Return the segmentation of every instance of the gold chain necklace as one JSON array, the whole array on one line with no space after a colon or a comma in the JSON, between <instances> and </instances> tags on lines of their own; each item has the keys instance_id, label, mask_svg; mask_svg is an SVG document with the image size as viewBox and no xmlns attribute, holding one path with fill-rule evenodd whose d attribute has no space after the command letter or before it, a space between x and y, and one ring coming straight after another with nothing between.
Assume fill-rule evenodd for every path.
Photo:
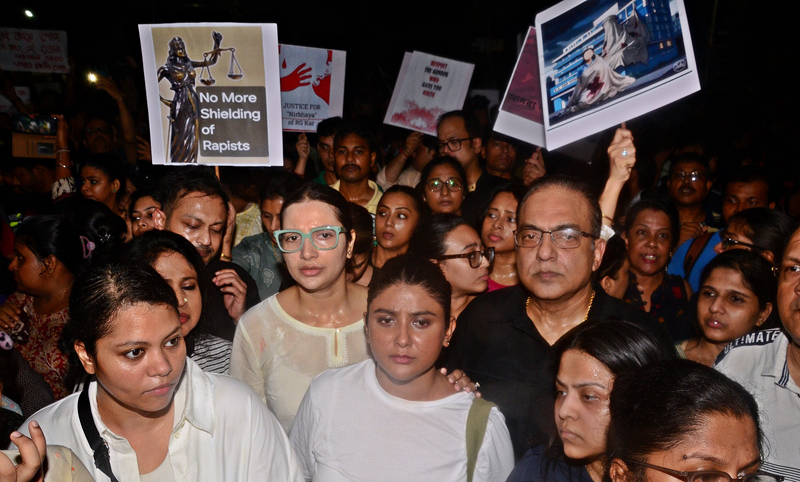
<instances>
[{"instance_id":1,"label":"gold chain necklace","mask_svg":"<svg viewBox=\"0 0 800 482\"><path fill-rule=\"evenodd\" d=\"M595 298L596 291L594 290L593 290L590 298L590 302L583 319L582 322L584 322L588 319L588 315L591 309L593 302ZM531 300L531 296L528 296L526 300L526 314L529 307Z\"/></svg>"}]
</instances>

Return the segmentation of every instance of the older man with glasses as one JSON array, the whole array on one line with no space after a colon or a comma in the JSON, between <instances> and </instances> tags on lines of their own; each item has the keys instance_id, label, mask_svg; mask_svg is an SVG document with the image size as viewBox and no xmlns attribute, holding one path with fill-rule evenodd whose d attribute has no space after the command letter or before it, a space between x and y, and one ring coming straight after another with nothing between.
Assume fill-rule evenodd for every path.
<instances>
[{"instance_id":1,"label":"older man with glasses","mask_svg":"<svg viewBox=\"0 0 800 482\"><path fill-rule=\"evenodd\" d=\"M642 324L669 348L672 342L657 321L608 296L598 284L592 282L592 272L598 268L603 256L605 242L600 238L601 213L598 201L590 196L588 185L567 177L547 176L535 182L519 204L515 236L520 284L479 296L461 313L446 365L461 368L475 381L479 382L483 396L497 404L506 418L517 458L532 446L546 444L555 433L554 418L554 369L549 354L552 346L570 330L584 322L602 322L615 318Z\"/></svg>"}]
</instances>

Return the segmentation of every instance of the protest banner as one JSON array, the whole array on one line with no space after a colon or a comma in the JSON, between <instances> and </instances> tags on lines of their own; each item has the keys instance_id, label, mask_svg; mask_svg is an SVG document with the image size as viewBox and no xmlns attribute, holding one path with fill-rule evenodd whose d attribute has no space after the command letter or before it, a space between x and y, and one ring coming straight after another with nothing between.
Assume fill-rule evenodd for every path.
<instances>
[{"instance_id":1,"label":"protest banner","mask_svg":"<svg viewBox=\"0 0 800 482\"><path fill-rule=\"evenodd\" d=\"M40 30L5 28L0 28L0 70L9 71L21 71L41 73L68 73L69 69L66 32L54 30Z\"/></svg>"},{"instance_id":2,"label":"protest banner","mask_svg":"<svg viewBox=\"0 0 800 482\"><path fill-rule=\"evenodd\" d=\"M282 165L282 138L280 117L277 26L273 24L171 24L139 26L149 114L153 164L188 164L266 166Z\"/></svg>"},{"instance_id":3,"label":"protest banner","mask_svg":"<svg viewBox=\"0 0 800 482\"><path fill-rule=\"evenodd\" d=\"M18 109L14 106L10 100L3 95L0 95L0 113L5 113L10 114L18 112ZM21 100L24 105L30 103L30 88L23 86L14 86L16 96Z\"/></svg>"},{"instance_id":4,"label":"protest banner","mask_svg":"<svg viewBox=\"0 0 800 482\"><path fill-rule=\"evenodd\" d=\"M535 25L539 50L539 66L544 113L546 147L551 150L656 109L699 90L700 86L683 0L566 0L536 15Z\"/></svg>"},{"instance_id":5,"label":"protest banner","mask_svg":"<svg viewBox=\"0 0 800 482\"><path fill-rule=\"evenodd\" d=\"M449 111L462 109L473 71L474 65L416 51L405 54L395 88L383 123L413 130L435 136L437 123L439 116Z\"/></svg>"},{"instance_id":6,"label":"protest banner","mask_svg":"<svg viewBox=\"0 0 800 482\"><path fill-rule=\"evenodd\" d=\"M346 51L331 50L280 44L279 49L281 98L283 130L298 132L316 132L316 127L319 122L330 117L342 116L343 110Z\"/></svg>"},{"instance_id":7,"label":"protest banner","mask_svg":"<svg viewBox=\"0 0 800 482\"><path fill-rule=\"evenodd\" d=\"M539 73L539 64L535 29L530 27L516 63L494 126L494 130L526 142L539 146L547 146L544 134L543 112Z\"/></svg>"}]
</instances>

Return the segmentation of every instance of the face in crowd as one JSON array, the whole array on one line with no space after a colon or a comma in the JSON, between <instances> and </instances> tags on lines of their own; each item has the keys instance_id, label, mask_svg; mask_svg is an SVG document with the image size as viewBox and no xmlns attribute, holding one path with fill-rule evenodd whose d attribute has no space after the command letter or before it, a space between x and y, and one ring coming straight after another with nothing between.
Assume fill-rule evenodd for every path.
<instances>
[{"instance_id":1,"label":"face in crowd","mask_svg":"<svg viewBox=\"0 0 800 482\"><path fill-rule=\"evenodd\" d=\"M679 206L693 206L702 203L710 190L713 183L709 178L709 174L707 168L701 163L694 161L688 161L684 160L676 163L672 168L670 178L667 182L668 190L670 198Z\"/></svg>"},{"instance_id":2,"label":"face in crowd","mask_svg":"<svg viewBox=\"0 0 800 482\"><path fill-rule=\"evenodd\" d=\"M205 263L209 263L220 251L227 220L227 207L221 197L210 195L200 192L190 192L178 198L169 216L162 212L156 216L155 221L157 229L166 229L182 236L193 244L203 259Z\"/></svg>"},{"instance_id":3,"label":"face in crowd","mask_svg":"<svg viewBox=\"0 0 800 482\"><path fill-rule=\"evenodd\" d=\"M334 163L337 176L344 182L353 183L358 183L369 177L370 172L376 160L376 153L371 151L368 141L360 136L351 133L338 140L334 148Z\"/></svg>"},{"instance_id":4,"label":"face in crowd","mask_svg":"<svg viewBox=\"0 0 800 482\"><path fill-rule=\"evenodd\" d=\"M467 130L464 120L458 117L450 117L439 123L437 129L439 145L439 153L451 156L457 159L460 164L466 169L478 161L482 146L481 137L471 138Z\"/></svg>"},{"instance_id":5,"label":"face in crowd","mask_svg":"<svg viewBox=\"0 0 800 482\"><path fill-rule=\"evenodd\" d=\"M589 203L584 194L559 186L546 186L528 196L521 208L518 220L517 237L524 236L531 230L537 235L544 231L554 231L566 229L572 229L571 237L579 237L577 248L563 248L554 243L551 235L545 232L541 237L541 242L534 247L517 246L517 270L521 283L537 298L544 301L556 301L567 300L589 285L592 272L598 268L602 260L605 244L602 239L592 239L580 233L592 233L592 227Z\"/></svg>"}]
</instances>

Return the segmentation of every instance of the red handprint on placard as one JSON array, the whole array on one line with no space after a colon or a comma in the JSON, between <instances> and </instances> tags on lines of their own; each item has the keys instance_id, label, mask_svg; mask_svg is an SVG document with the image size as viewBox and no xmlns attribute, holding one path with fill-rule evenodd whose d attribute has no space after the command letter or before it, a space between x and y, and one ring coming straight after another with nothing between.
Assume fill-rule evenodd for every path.
<instances>
[{"instance_id":1,"label":"red handprint on placard","mask_svg":"<svg viewBox=\"0 0 800 482\"><path fill-rule=\"evenodd\" d=\"M294 90L301 86L305 86L311 84L307 80L312 77L309 73L312 69L304 63L296 68L292 73L280 79L280 88L282 92L286 92Z\"/></svg>"}]
</instances>

